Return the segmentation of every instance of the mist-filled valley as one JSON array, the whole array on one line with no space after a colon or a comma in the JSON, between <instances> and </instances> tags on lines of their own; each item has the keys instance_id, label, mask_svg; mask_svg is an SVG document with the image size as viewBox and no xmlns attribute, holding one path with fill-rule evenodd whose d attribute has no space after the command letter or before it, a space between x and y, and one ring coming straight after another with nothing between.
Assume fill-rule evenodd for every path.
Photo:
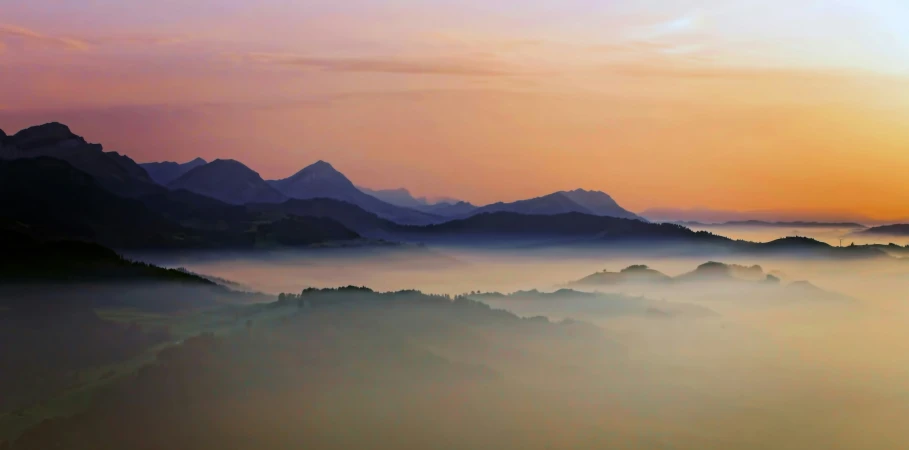
<instances>
[{"instance_id":1,"label":"mist-filled valley","mask_svg":"<svg viewBox=\"0 0 909 450\"><path fill-rule=\"evenodd\" d=\"M305 445L314 448L843 448L898 448L909 441L909 366L904 357L909 343L909 262L896 258L850 260L749 258L712 259L607 256L561 250L494 250L416 246L404 248L281 251L241 254L130 255L271 298L267 301L233 299L189 311L145 313L130 304L123 314L105 304L98 316L142 330L172 333L166 340L151 340L126 356L138 370L114 375L97 390L98 400L71 416L44 422L19 437L12 448L46 448L57 441L71 448L218 448L229 447L288 448ZM5 412L4 425L37 412L34 406ZM194 296L180 291L167 296Z\"/></svg>"}]
</instances>

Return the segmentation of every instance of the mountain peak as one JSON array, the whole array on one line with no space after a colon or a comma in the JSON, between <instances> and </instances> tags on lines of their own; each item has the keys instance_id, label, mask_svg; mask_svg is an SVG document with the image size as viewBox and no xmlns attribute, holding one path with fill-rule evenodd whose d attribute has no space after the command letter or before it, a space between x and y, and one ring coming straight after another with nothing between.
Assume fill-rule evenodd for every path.
<instances>
[{"instance_id":1,"label":"mountain peak","mask_svg":"<svg viewBox=\"0 0 909 450\"><path fill-rule=\"evenodd\" d=\"M185 189L192 192L214 198L227 203L235 204L258 203L277 203L286 199L279 192L265 182L255 171L238 161L231 159L217 159L209 163L193 168L172 182L168 186L172 189Z\"/></svg>"},{"instance_id":2,"label":"mountain peak","mask_svg":"<svg viewBox=\"0 0 909 450\"><path fill-rule=\"evenodd\" d=\"M68 126L57 122L52 122L41 125L30 127L22 130L12 136L13 143L19 148L23 150L27 150L54 145L65 141L74 140L85 143L84 139L79 136L72 133Z\"/></svg>"},{"instance_id":3,"label":"mountain peak","mask_svg":"<svg viewBox=\"0 0 909 450\"><path fill-rule=\"evenodd\" d=\"M184 164L200 165L203 164L207 164L206 160L200 157L196 157L196 158Z\"/></svg>"},{"instance_id":4,"label":"mountain peak","mask_svg":"<svg viewBox=\"0 0 909 450\"><path fill-rule=\"evenodd\" d=\"M323 160L319 160L307 167L309 168L320 169L330 169L334 170L333 166L329 163Z\"/></svg>"},{"instance_id":5,"label":"mountain peak","mask_svg":"<svg viewBox=\"0 0 909 450\"><path fill-rule=\"evenodd\" d=\"M330 183L334 185L342 185L346 187L353 187L353 183L348 180L342 173L338 171L330 164L322 160L319 160L286 179L278 181L279 185L286 185L301 182L317 182Z\"/></svg>"},{"instance_id":6,"label":"mountain peak","mask_svg":"<svg viewBox=\"0 0 909 450\"><path fill-rule=\"evenodd\" d=\"M303 174L310 175L340 176L339 177L347 178L337 170L329 163L319 159L318 161L306 167L296 174L295 176Z\"/></svg>"}]
</instances>

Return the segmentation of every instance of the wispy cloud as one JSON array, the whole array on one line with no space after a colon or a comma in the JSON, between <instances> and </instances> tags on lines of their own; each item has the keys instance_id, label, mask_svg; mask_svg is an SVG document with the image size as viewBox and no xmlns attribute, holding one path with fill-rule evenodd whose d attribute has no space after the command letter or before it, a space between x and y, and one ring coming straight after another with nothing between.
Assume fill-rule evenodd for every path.
<instances>
[{"instance_id":1,"label":"wispy cloud","mask_svg":"<svg viewBox=\"0 0 909 450\"><path fill-rule=\"evenodd\" d=\"M699 30L704 20L704 14L697 12L693 12L680 16L661 22L650 25L637 28L631 31L630 37L637 39L656 39L695 32Z\"/></svg>"},{"instance_id":2,"label":"wispy cloud","mask_svg":"<svg viewBox=\"0 0 909 450\"><path fill-rule=\"evenodd\" d=\"M314 57L282 54L260 53L251 53L239 55L233 55L232 60L239 62L248 62L296 67L306 69L339 72L353 72L424 75L474 76L478 77L507 76L516 73L488 60L469 60L421 58L417 59L389 58L348 58Z\"/></svg>"},{"instance_id":3,"label":"wispy cloud","mask_svg":"<svg viewBox=\"0 0 909 450\"><path fill-rule=\"evenodd\" d=\"M64 49L69 50L84 51L90 48L91 44L83 40L71 37L51 36L27 28L11 25L0 25L0 39L4 40L20 40L30 44Z\"/></svg>"},{"instance_id":4,"label":"wispy cloud","mask_svg":"<svg viewBox=\"0 0 909 450\"><path fill-rule=\"evenodd\" d=\"M150 45L148 46L168 45L172 45L184 43L192 40L186 36L165 36L121 35L110 36L88 39L86 41L96 45L119 44Z\"/></svg>"},{"instance_id":5,"label":"wispy cloud","mask_svg":"<svg viewBox=\"0 0 909 450\"><path fill-rule=\"evenodd\" d=\"M10 43L18 42L26 45L77 51L86 51L100 46L121 45L153 46L178 44L190 41L187 36L127 35L100 36L96 37L54 36L20 26L0 24L0 52L7 48Z\"/></svg>"},{"instance_id":6,"label":"wispy cloud","mask_svg":"<svg viewBox=\"0 0 909 450\"><path fill-rule=\"evenodd\" d=\"M761 79L766 80L771 79L797 81L802 80L844 80L856 78L860 75L852 71L831 69L827 70L814 69L774 68L727 66L702 64L677 64L642 63L638 64L617 64L609 65L606 70L611 73L636 78L665 78L699 80L726 80L751 81Z\"/></svg>"}]
</instances>

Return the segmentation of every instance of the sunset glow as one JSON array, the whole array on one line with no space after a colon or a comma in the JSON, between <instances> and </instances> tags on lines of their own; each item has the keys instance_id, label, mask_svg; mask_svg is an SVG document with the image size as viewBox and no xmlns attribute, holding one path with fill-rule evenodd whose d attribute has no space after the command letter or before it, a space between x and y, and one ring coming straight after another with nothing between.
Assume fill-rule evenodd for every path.
<instances>
[{"instance_id":1,"label":"sunset glow","mask_svg":"<svg viewBox=\"0 0 909 450\"><path fill-rule=\"evenodd\" d=\"M909 218L909 3L902 0L864 0L785 2L781 0L516 1L458 0L156 1L0 0L0 127L8 133L49 120L66 123L78 134L140 161L235 158L269 179L286 177L318 159L329 161L359 185L375 188L406 187L419 196L452 196L480 204L537 196L564 189L602 189L635 212L655 207L840 212L884 220Z\"/></svg>"}]
</instances>

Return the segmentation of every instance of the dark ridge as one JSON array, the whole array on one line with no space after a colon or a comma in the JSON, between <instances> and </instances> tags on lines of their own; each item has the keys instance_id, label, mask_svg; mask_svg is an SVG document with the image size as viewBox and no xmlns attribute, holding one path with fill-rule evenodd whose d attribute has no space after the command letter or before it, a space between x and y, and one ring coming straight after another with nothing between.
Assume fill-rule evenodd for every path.
<instances>
[{"instance_id":1,"label":"dark ridge","mask_svg":"<svg viewBox=\"0 0 909 450\"><path fill-rule=\"evenodd\" d=\"M909 236L909 224L894 224L883 226L873 227L863 231L859 232L859 234L876 235L903 236Z\"/></svg>"},{"instance_id":2,"label":"dark ridge","mask_svg":"<svg viewBox=\"0 0 909 450\"><path fill-rule=\"evenodd\" d=\"M0 150L0 159L8 160L29 159L41 157L48 157L64 160L78 169L96 178L97 182L106 189L121 196L133 197L148 194L163 189L152 181L145 170L128 157L114 152L104 152L101 144L89 144L81 137L72 133L68 127L59 123L51 123L25 129L10 137L5 138L4 146Z\"/></svg>"}]
</instances>

